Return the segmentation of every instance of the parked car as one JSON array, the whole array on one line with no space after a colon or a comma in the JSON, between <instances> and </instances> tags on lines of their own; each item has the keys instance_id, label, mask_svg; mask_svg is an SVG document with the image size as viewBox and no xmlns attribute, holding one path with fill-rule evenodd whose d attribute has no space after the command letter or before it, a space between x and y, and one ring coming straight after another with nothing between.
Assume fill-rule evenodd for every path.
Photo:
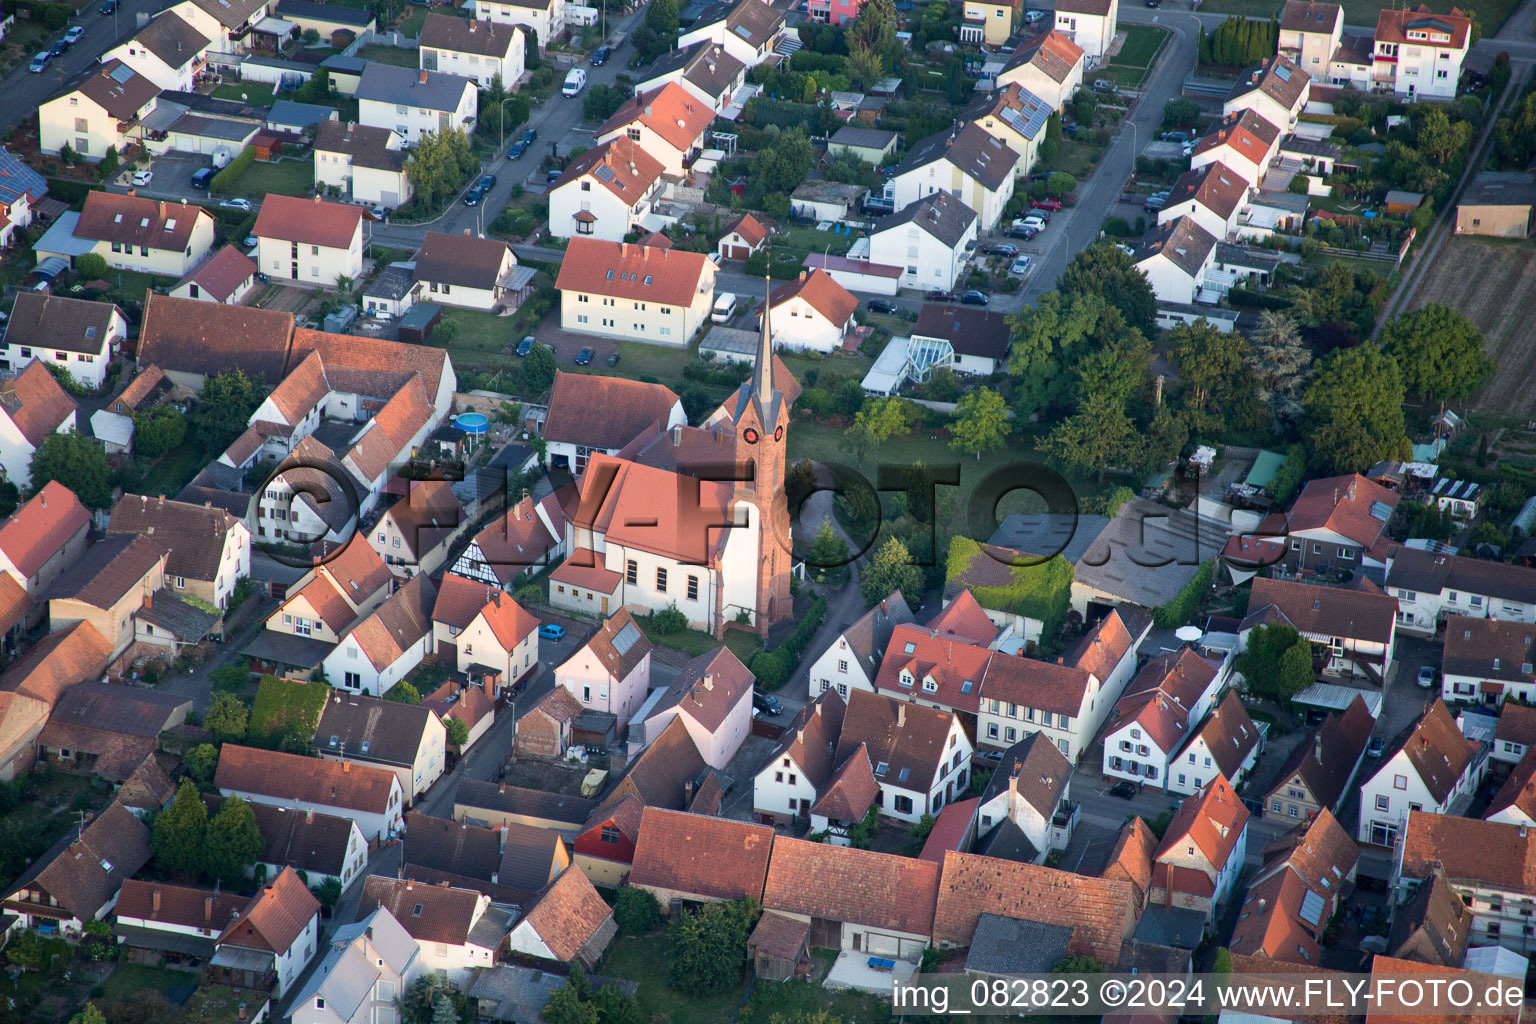
<instances>
[{"instance_id":1,"label":"parked car","mask_svg":"<svg viewBox=\"0 0 1536 1024\"><path fill-rule=\"evenodd\" d=\"M518 357L526 357L531 351L536 339L532 336L525 336L518 345L515 351Z\"/></svg>"},{"instance_id":2,"label":"parked car","mask_svg":"<svg viewBox=\"0 0 1536 1024\"><path fill-rule=\"evenodd\" d=\"M752 699L754 709L770 715L779 715L783 710L782 704L774 695L754 689Z\"/></svg>"},{"instance_id":3,"label":"parked car","mask_svg":"<svg viewBox=\"0 0 1536 1024\"><path fill-rule=\"evenodd\" d=\"M42 51L34 56L29 66L29 72L34 73L40 73L44 71L51 60L53 55L47 51Z\"/></svg>"},{"instance_id":4,"label":"parked car","mask_svg":"<svg viewBox=\"0 0 1536 1024\"><path fill-rule=\"evenodd\" d=\"M1019 250L1017 246L1010 243L999 243L989 247L988 252L992 255L997 255L1009 257L1014 257L1019 254Z\"/></svg>"},{"instance_id":5,"label":"parked car","mask_svg":"<svg viewBox=\"0 0 1536 1024\"><path fill-rule=\"evenodd\" d=\"M1024 220L1021 226L1035 230L1037 233L1044 230L1047 224L1046 219L1032 214Z\"/></svg>"},{"instance_id":6,"label":"parked car","mask_svg":"<svg viewBox=\"0 0 1536 1024\"><path fill-rule=\"evenodd\" d=\"M1033 210L1053 212L1059 211L1063 208L1063 204L1059 199L1051 198L1034 200L1031 205Z\"/></svg>"},{"instance_id":7,"label":"parked car","mask_svg":"<svg viewBox=\"0 0 1536 1024\"><path fill-rule=\"evenodd\" d=\"M248 212L253 208L249 200L242 198L232 198L219 202L220 208L233 209Z\"/></svg>"},{"instance_id":8,"label":"parked car","mask_svg":"<svg viewBox=\"0 0 1536 1024\"><path fill-rule=\"evenodd\" d=\"M925 295L925 300L930 302L953 303L957 301L957 295L953 292L940 289L929 290Z\"/></svg>"},{"instance_id":9,"label":"parked car","mask_svg":"<svg viewBox=\"0 0 1536 1024\"><path fill-rule=\"evenodd\" d=\"M899 312L899 308L893 303L886 300L878 299L869 299L866 305L868 310L874 313L886 315L894 315Z\"/></svg>"},{"instance_id":10,"label":"parked car","mask_svg":"<svg viewBox=\"0 0 1536 1024\"><path fill-rule=\"evenodd\" d=\"M565 635L566 631L564 627L560 625L552 623L547 623L540 626L538 630L538 635L541 640L560 641Z\"/></svg>"},{"instance_id":11,"label":"parked car","mask_svg":"<svg viewBox=\"0 0 1536 1024\"><path fill-rule=\"evenodd\" d=\"M472 207L478 205L483 194L478 185L469 189L465 194L463 198L463 205Z\"/></svg>"},{"instance_id":12,"label":"parked car","mask_svg":"<svg viewBox=\"0 0 1536 1024\"><path fill-rule=\"evenodd\" d=\"M583 89L587 81L586 71L578 68L573 68L568 73L562 86L562 95L569 97L577 96Z\"/></svg>"},{"instance_id":13,"label":"parked car","mask_svg":"<svg viewBox=\"0 0 1536 1024\"><path fill-rule=\"evenodd\" d=\"M1425 688L1431 687L1434 683L1436 678L1436 669L1430 665L1424 665L1419 668L1416 680L1418 686Z\"/></svg>"},{"instance_id":14,"label":"parked car","mask_svg":"<svg viewBox=\"0 0 1536 1024\"><path fill-rule=\"evenodd\" d=\"M1160 6L1161 0L1145 0L1146 6L1149 8L1159 8Z\"/></svg>"},{"instance_id":15,"label":"parked car","mask_svg":"<svg viewBox=\"0 0 1536 1024\"><path fill-rule=\"evenodd\" d=\"M1183 143L1191 140L1192 136L1190 132L1181 130L1163 132L1159 137L1161 141Z\"/></svg>"},{"instance_id":16,"label":"parked car","mask_svg":"<svg viewBox=\"0 0 1536 1024\"><path fill-rule=\"evenodd\" d=\"M215 172L212 168L200 168L191 175L189 184L194 189L205 191L209 189L213 177Z\"/></svg>"},{"instance_id":17,"label":"parked car","mask_svg":"<svg viewBox=\"0 0 1536 1024\"><path fill-rule=\"evenodd\" d=\"M575 365L585 366L590 364L595 353L591 347L583 347L574 359Z\"/></svg>"},{"instance_id":18,"label":"parked car","mask_svg":"<svg viewBox=\"0 0 1536 1024\"><path fill-rule=\"evenodd\" d=\"M560 178L564 172L559 169L551 169L546 172L546 184L552 184Z\"/></svg>"},{"instance_id":19,"label":"parked car","mask_svg":"<svg viewBox=\"0 0 1536 1024\"><path fill-rule=\"evenodd\" d=\"M960 300L962 304L984 306L989 304L989 296L985 293L975 289L964 292Z\"/></svg>"},{"instance_id":20,"label":"parked car","mask_svg":"<svg viewBox=\"0 0 1536 1024\"><path fill-rule=\"evenodd\" d=\"M105 15L109 15L116 12L118 5L118 0L105 0L100 8L100 12Z\"/></svg>"},{"instance_id":21,"label":"parked car","mask_svg":"<svg viewBox=\"0 0 1536 1024\"><path fill-rule=\"evenodd\" d=\"M607 366L611 368L617 366L620 361L620 354L616 351L610 355L607 360Z\"/></svg>"},{"instance_id":22,"label":"parked car","mask_svg":"<svg viewBox=\"0 0 1536 1024\"><path fill-rule=\"evenodd\" d=\"M1124 243L1115 243L1115 247L1128 256L1134 257L1136 252L1135 248L1128 244Z\"/></svg>"},{"instance_id":23,"label":"parked car","mask_svg":"<svg viewBox=\"0 0 1536 1024\"><path fill-rule=\"evenodd\" d=\"M1385 746L1385 737L1377 735L1370 738L1366 751L1367 756L1375 758L1379 757L1383 754Z\"/></svg>"},{"instance_id":24,"label":"parked car","mask_svg":"<svg viewBox=\"0 0 1536 1024\"><path fill-rule=\"evenodd\" d=\"M600 47L594 51L591 57L591 64L594 66L601 66L606 63L612 52L611 48L605 45Z\"/></svg>"},{"instance_id":25,"label":"parked car","mask_svg":"<svg viewBox=\"0 0 1536 1024\"><path fill-rule=\"evenodd\" d=\"M84 27L76 25L69 28L65 34L64 39L69 45L72 45L80 40L85 33Z\"/></svg>"},{"instance_id":26,"label":"parked car","mask_svg":"<svg viewBox=\"0 0 1536 1024\"><path fill-rule=\"evenodd\" d=\"M1033 239L1039 233L1037 228L1024 226L1023 224L1016 224L1009 227L1005 232L1006 237L1019 238L1027 241Z\"/></svg>"},{"instance_id":27,"label":"parked car","mask_svg":"<svg viewBox=\"0 0 1536 1024\"><path fill-rule=\"evenodd\" d=\"M134 173L131 180L133 185L137 187L142 187L150 185L153 179L153 172L147 171L138 171Z\"/></svg>"},{"instance_id":28,"label":"parked car","mask_svg":"<svg viewBox=\"0 0 1536 1024\"><path fill-rule=\"evenodd\" d=\"M1122 799L1131 800L1136 794L1136 785L1128 781L1121 781L1109 789L1109 795Z\"/></svg>"},{"instance_id":29,"label":"parked car","mask_svg":"<svg viewBox=\"0 0 1536 1024\"><path fill-rule=\"evenodd\" d=\"M1144 209L1149 212L1155 212L1161 210L1166 204L1169 194L1165 192L1149 196L1144 203Z\"/></svg>"},{"instance_id":30,"label":"parked car","mask_svg":"<svg viewBox=\"0 0 1536 1024\"><path fill-rule=\"evenodd\" d=\"M1030 10L1025 15L1024 19L1026 23L1032 25L1042 21L1045 17L1045 12L1038 10Z\"/></svg>"},{"instance_id":31,"label":"parked car","mask_svg":"<svg viewBox=\"0 0 1536 1024\"><path fill-rule=\"evenodd\" d=\"M487 193L494 187L497 182L497 177L493 174L487 174L482 177L477 184L477 188L483 193Z\"/></svg>"},{"instance_id":32,"label":"parked car","mask_svg":"<svg viewBox=\"0 0 1536 1024\"><path fill-rule=\"evenodd\" d=\"M519 141L529 145L537 139L537 130L531 127L524 130L519 137Z\"/></svg>"},{"instance_id":33,"label":"parked car","mask_svg":"<svg viewBox=\"0 0 1536 1024\"><path fill-rule=\"evenodd\" d=\"M1014 262L1010 269L1010 273L1021 276L1025 275L1029 270L1032 263L1031 258L1027 255L1020 255Z\"/></svg>"},{"instance_id":34,"label":"parked car","mask_svg":"<svg viewBox=\"0 0 1536 1024\"><path fill-rule=\"evenodd\" d=\"M1098 79L1092 83L1093 90L1097 92L1112 93L1116 91L1116 84L1110 80Z\"/></svg>"},{"instance_id":35,"label":"parked car","mask_svg":"<svg viewBox=\"0 0 1536 1024\"><path fill-rule=\"evenodd\" d=\"M517 159L521 157L528 147L528 142L521 140L517 140L509 147L508 154L508 159Z\"/></svg>"},{"instance_id":36,"label":"parked car","mask_svg":"<svg viewBox=\"0 0 1536 1024\"><path fill-rule=\"evenodd\" d=\"M54 42L50 48L50 53L53 57L57 57L61 56L69 49L71 44L67 43L62 37Z\"/></svg>"}]
</instances>

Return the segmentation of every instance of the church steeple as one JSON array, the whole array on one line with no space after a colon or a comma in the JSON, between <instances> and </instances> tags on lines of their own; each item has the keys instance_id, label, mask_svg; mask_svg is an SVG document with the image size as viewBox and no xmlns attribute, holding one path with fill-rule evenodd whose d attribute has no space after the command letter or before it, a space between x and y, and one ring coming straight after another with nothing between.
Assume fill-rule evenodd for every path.
<instances>
[{"instance_id":1,"label":"church steeple","mask_svg":"<svg viewBox=\"0 0 1536 1024\"><path fill-rule=\"evenodd\" d=\"M771 279L765 276L765 303L762 320L761 334L754 373L754 395L765 425L771 426L772 418L771 412L774 393L773 381L771 333L769 320L771 300Z\"/></svg>"}]
</instances>

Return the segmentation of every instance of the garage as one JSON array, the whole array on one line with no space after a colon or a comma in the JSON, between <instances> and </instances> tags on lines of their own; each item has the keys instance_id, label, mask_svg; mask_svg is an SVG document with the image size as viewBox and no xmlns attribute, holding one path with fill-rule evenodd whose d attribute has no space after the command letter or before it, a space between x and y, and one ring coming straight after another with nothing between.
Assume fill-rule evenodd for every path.
<instances>
[{"instance_id":1,"label":"garage","mask_svg":"<svg viewBox=\"0 0 1536 1024\"><path fill-rule=\"evenodd\" d=\"M210 156L222 147L236 153L242 150L261 129L260 122L210 117L189 113L177 119L167 131L171 150Z\"/></svg>"}]
</instances>

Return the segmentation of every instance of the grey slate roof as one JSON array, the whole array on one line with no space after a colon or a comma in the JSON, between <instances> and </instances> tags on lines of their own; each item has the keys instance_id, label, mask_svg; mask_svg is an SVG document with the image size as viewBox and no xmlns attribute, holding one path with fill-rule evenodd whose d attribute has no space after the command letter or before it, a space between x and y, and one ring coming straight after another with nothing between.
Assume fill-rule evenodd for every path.
<instances>
[{"instance_id":1,"label":"grey slate roof","mask_svg":"<svg viewBox=\"0 0 1536 1024\"><path fill-rule=\"evenodd\" d=\"M270 107L266 121L269 126L282 126L302 129L318 123L338 120L339 114L336 108L287 100L276 100Z\"/></svg>"},{"instance_id":2,"label":"grey slate roof","mask_svg":"<svg viewBox=\"0 0 1536 1024\"><path fill-rule=\"evenodd\" d=\"M355 96L360 100L369 100L441 111L456 111L466 89L473 90L476 84L470 79L441 72L425 72L426 81L421 80L423 73L416 69L370 62L359 80Z\"/></svg>"},{"instance_id":3,"label":"grey slate roof","mask_svg":"<svg viewBox=\"0 0 1536 1024\"><path fill-rule=\"evenodd\" d=\"M968 124L957 132L945 130L925 138L913 146L896 170L899 175L942 159L947 160L967 175L982 183L989 191L1000 187L1013 172L1019 155L975 124Z\"/></svg>"},{"instance_id":4,"label":"grey slate roof","mask_svg":"<svg viewBox=\"0 0 1536 1024\"><path fill-rule=\"evenodd\" d=\"M279 0L277 11L279 17L298 17L356 26L360 28L376 21L375 16L367 9L356 9L312 2L308 0Z\"/></svg>"},{"instance_id":5,"label":"grey slate roof","mask_svg":"<svg viewBox=\"0 0 1536 1024\"><path fill-rule=\"evenodd\" d=\"M541 1020L540 1015L555 990L567 983L564 976L543 971L535 968L499 964L493 967L475 969L464 988L465 994L483 1005L481 1015L495 1021L524 1024ZM586 979L593 989L617 987L627 995L635 995L639 983L591 975Z\"/></svg>"},{"instance_id":6,"label":"grey slate roof","mask_svg":"<svg viewBox=\"0 0 1536 1024\"><path fill-rule=\"evenodd\" d=\"M946 193L934 193L880 220L876 225L875 234L912 222L952 250L958 245L978 216L964 202Z\"/></svg>"},{"instance_id":7,"label":"grey slate roof","mask_svg":"<svg viewBox=\"0 0 1536 1024\"><path fill-rule=\"evenodd\" d=\"M1071 926L1011 918L983 912L979 917L966 961L966 972L997 974L1049 973L1053 965L1067 955L1072 933Z\"/></svg>"},{"instance_id":8,"label":"grey slate roof","mask_svg":"<svg viewBox=\"0 0 1536 1024\"><path fill-rule=\"evenodd\" d=\"M4 335L7 344L90 354L98 354L106 342L112 314L122 312L113 304L25 291L17 294Z\"/></svg>"},{"instance_id":9,"label":"grey slate roof","mask_svg":"<svg viewBox=\"0 0 1536 1024\"><path fill-rule=\"evenodd\" d=\"M173 12L167 12L151 20L133 39L172 69L182 67L211 45L211 41L185 20Z\"/></svg>"},{"instance_id":10,"label":"grey slate roof","mask_svg":"<svg viewBox=\"0 0 1536 1024\"><path fill-rule=\"evenodd\" d=\"M1206 918L1204 912L1183 908L1150 906L1144 911L1133 937L1134 941L1184 949L1193 949L1199 945L1204 933Z\"/></svg>"},{"instance_id":11,"label":"grey slate roof","mask_svg":"<svg viewBox=\"0 0 1536 1024\"><path fill-rule=\"evenodd\" d=\"M853 125L844 125L830 138L829 143L833 145L844 145L854 147L882 150L896 138L896 133L884 130Z\"/></svg>"},{"instance_id":12,"label":"grey slate roof","mask_svg":"<svg viewBox=\"0 0 1536 1024\"><path fill-rule=\"evenodd\" d=\"M1133 258L1137 264L1161 254L1190 277L1195 277L1216 246L1217 238L1202 227L1190 216L1183 216L1177 220L1156 229L1147 235Z\"/></svg>"},{"instance_id":13,"label":"grey slate roof","mask_svg":"<svg viewBox=\"0 0 1536 1024\"><path fill-rule=\"evenodd\" d=\"M1459 206L1513 206L1536 205L1536 173L1524 172L1493 172L1485 171L1477 174L1460 199Z\"/></svg>"},{"instance_id":14,"label":"grey slate roof","mask_svg":"<svg viewBox=\"0 0 1536 1024\"><path fill-rule=\"evenodd\" d=\"M324 753L402 767L413 765L424 734L434 713L426 707L336 691L326 703L319 719L314 738L316 748Z\"/></svg>"}]
</instances>

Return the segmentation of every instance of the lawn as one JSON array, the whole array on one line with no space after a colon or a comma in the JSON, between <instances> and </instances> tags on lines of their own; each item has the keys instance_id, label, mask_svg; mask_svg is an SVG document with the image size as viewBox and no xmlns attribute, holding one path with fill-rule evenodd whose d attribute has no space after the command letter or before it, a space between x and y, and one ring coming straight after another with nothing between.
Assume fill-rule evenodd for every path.
<instances>
[{"instance_id":1,"label":"lawn","mask_svg":"<svg viewBox=\"0 0 1536 1024\"><path fill-rule=\"evenodd\" d=\"M646 1021L664 1024L735 1024L742 993L740 987L717 995L694 997L677 992L666 986L666 969L658 950L664 940L659 936L625 936L614 943L601 970L604 975L636 981L639 985L637 997Z\"/></svg>"},{"instance_id":2,"label":"lawn","mask_svg":"<svg viewBox=\"0 0 1536 1024\"><path fill-rule=\"evenodd\" d=\"M823 1010L835 1019L862 1024L884 1024L892 1018L890 1002L872 994L853 991L830 991L818 985L800 982L769 983L760 982L754 986L750 997L740 1012L740 1024L768 1024L776 1015L790 1021ZM836 954L826 950L815 950L812 955L817 962L816 976L823 976L835 960Z\"/></svg>"},{"instance_id":3,"label":"lawn","mask_svg":"<svg viewBox=\"0 0 1536 1024\"><path fill-rule=\"evenodd\" d=\"M303 196L310 194L314 186L314 165L312 159L291 158L272 163L259 161L252 164L233 184L229 190L230 195L258 200L268 194Z\"/></svg>"},{"instance_id":4,"label":"lawn","mask_svg":"<svg viewBox=\"0 0 1536 1024\"><path fill-rule=\"evenodd\" d=\"M178 987L196 987L199 979L196 973L173 970L137 964L124 963L119 965L106 980L103 986L105 990L104 1001L113 1001L132 998L147 990L165 992Z\"/></svg>"},{"instance_id":5,"label":"lawn","mask_svg":"<svg viewBox=\"0 0 1536 1024\"><path fill-rule=\"evenodd\" d=\"M675 633L661 633L653 626L651 618L637 615L635 620L654 644L682 651L692 657L707 653L716 649L722 643L703 631L688 629ZM762 647L761 640L754 635L739 629L726 630L724 644L745 663Z\"/></svg>"},{"instance_id":6,"label":"lawn","mask_svg":"<svg viewBox=\"0 0 1536 1024\"><path fill-rule=\"evenodd\" d=\"M1485 38L1495 35L1509 15L1518 7L1520 0L1460 0L1454 5L1465 11L1476 11ZM1254 0L1203 0L1198 8L1201 13L1238 14L1253 18L1266 19L1280 12L1284 2L1267 4ZM1379 11L1401 5L1388 0L1340 0L1347 26L1374 27ZM1444 2L1430 5L1437 10L1447 10L1452 4Z\"/></svg>"},{"instance_id":7,"label":"lawn","mask_svg":"<svg viewBox=\"0 0 1536 1024\"><path fill-rule=\"evenodd\" d=\"M218 85L211 94L216 98L237 101L244 101L256 106L269 107L275 100L275 85L253 82L238 82Z\"/></svg>"},{"instance_id":8,"label":"lawn","mask_svg":"<svg viewBox=\"0 0 1536 1024\"><path fill-rule=\"evenodd\" d=\"M1099 155L1098 149L1091 140L1075 140L1063 137L1057 152L1051 160L1038 162L1034 169L1035 173L1047 173L1051 171L1063 171L1083 181L1091 174L1095 157Z\"/></svg>"},{"instance_id":9,"label":"lawn","mask_svg":"<svg viewBox=\"0 0 1536 1024\"><path fill-rule=\"evenodd\" d=\"M1147 25L1128 25L1125 30L1126 39L1121 49L1115 56L1107 70L1112 73L1118 85L1133 89L1143 82L1167 36L1167 32L1163 29Z\"/></svg>"},{"instance_id":10,"label":"lawn","mask_svg":"<svg viewBox=\"0 0 1536 1024\"><path fill-rule=\"evenodd\" d=\"M840 235L830 231L822 231L813 227L793 226L786 231L782 229L775 235L774 248L791 248L808 253L829 253L833 255L843 255L851 248L854 240L854 235Z\"/></svg>"},{"instance_id":11,"label":"lawn","mask_svg":"<svg viewBox=\"0 0 1536 1024\"><path fill-rule=\"evenodd\" d=\"M141 299L146 292L158 285L167 285L174 284L176 279L169 277L127 270L109 269L104 279L121 294L135 296Z\"/></svg>"},{"instance_id":12,"label":"lawn","mask_svg":"<svg viewBox=\"0 0 1536 1024\"><path fill-rule=\"evenodd\" d=\"M419 54L417 50L381 45L366 45L359 51L358 56L364 60L403 67L414 68L419 67Z\"/></svg>"},{"instance_id":13,"label":"lawn","mask_svg":"<svg viewBox=\"0 0 1536 1024\"><path fill-rule=\"evenodd\" d=\"M460 351L473 352L477 357L505 355L504 349L520 340L514 329L514 318L497 316L484 311L443 307L441 324L453 324L453 339L443 345L453 354Z\"/></svg>"},{"instance_id":14,"label":"lawn","mask_svg":"<svg viewBox=\"0 0 1536 1024\"><path fill-rule=\"evenodd\" d=\"M137 493L154 496L174 496L186 486L209 461L208 454L189 437L183 444L161 456L146 473L136 489Z\"/></svg>"},{"instance_id":15,"label":"lawn","mask_svg":"<svg viewBox=\"0 0 1536 1024\"><path fill-rule=\"evenodd\" d=\"M406 36L413 38L418 37L425 20L427 9L423 8L415 8L397 27L397 31Z\"/></svg>"}]
</instances>

